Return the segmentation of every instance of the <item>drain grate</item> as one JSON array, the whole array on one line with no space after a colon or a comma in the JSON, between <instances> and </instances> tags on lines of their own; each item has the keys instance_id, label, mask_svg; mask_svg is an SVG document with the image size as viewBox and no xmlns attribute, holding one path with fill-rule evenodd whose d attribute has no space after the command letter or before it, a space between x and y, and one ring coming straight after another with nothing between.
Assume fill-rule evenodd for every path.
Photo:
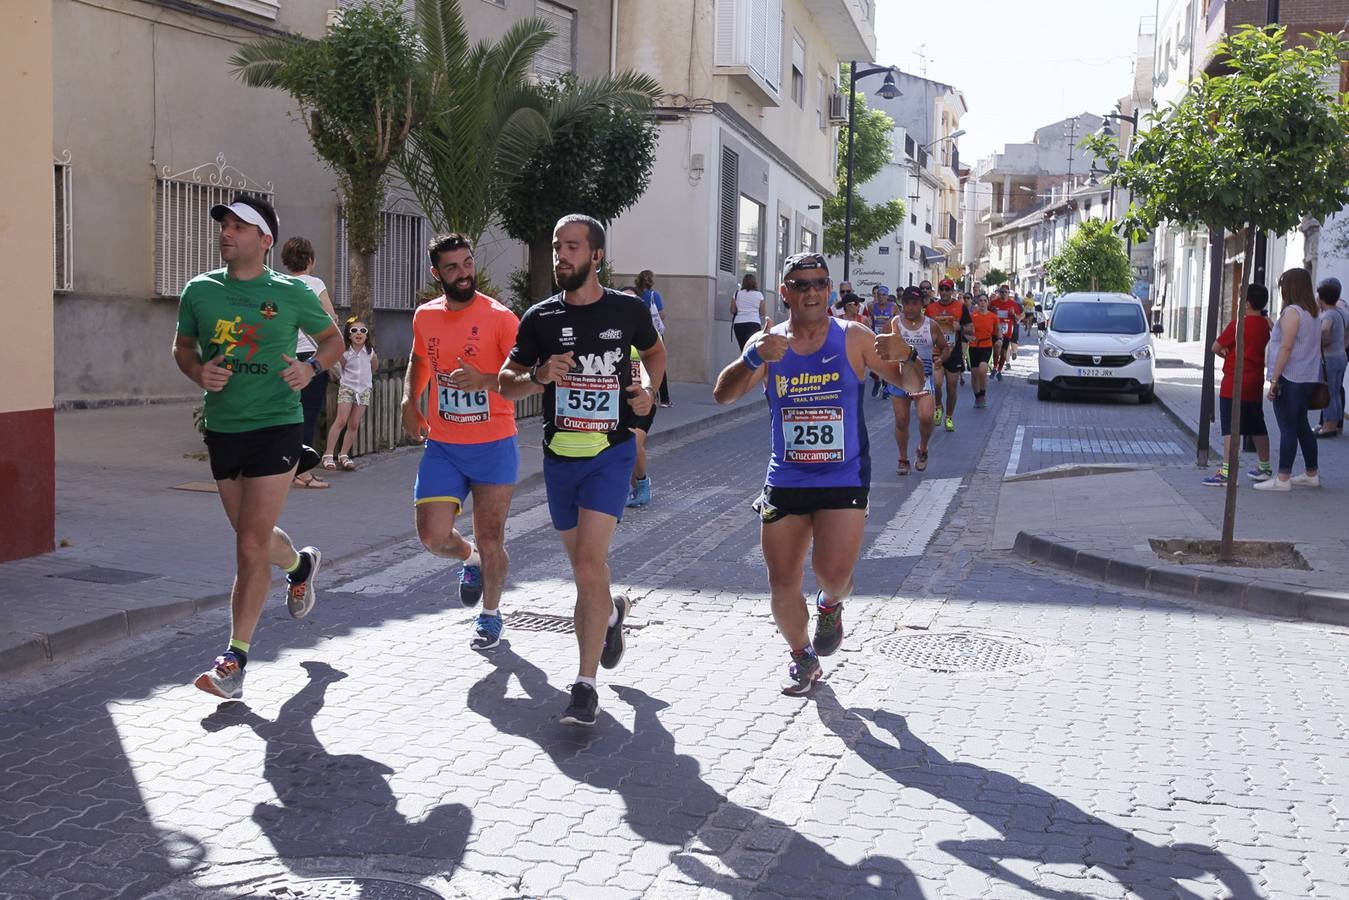
<instances>
[{"instance_id":1,"label":"drain grate","mask_svg":"<svg viewBox=\"0 0 1349 900\"><path fill-rule=\"evenodd\" d=\"M294 880L288 879L282 882L273 882L261 887L262 893L255 895L276 900L445 900L443 895L421 885L379 878L352 877L348 878L325 878Z\"/></svg>"},{"instance_id":2,"label":"drain grate","mask_svg":"<svg viewBox=\"0 0 1349 900\"><path fill-rule=\"evenodd\" d=\"M969 633L926 633L897 636L880 641L875 648L876 653L911 667L942 673L965 672L989 672L1019 667L1034 663L1038 657L1034 647L1011 640L1002 640Z\"/></svg>"},{"instance_id":3,"label":"drain grate","mask_svg":"<svg viewBox=\"0 0 1349 900\"><path fill-rule=\"evenodd\" d=\"M574 634L574 623L572 617L567 617L522 611L513 611L504 616L504 624L514 630L566 634Z\"/></svg>"},{"instance_id":4,"label":"drain grate","mask_svg":"<svg viewBox=\"0 0 1349 900\"><path fill-rule=\"evenodd\" d=\"M93 566L49 576L100 584L119 585L134 584L163 577L159 575L105 567Z\"/></svg>"}]
</instances>

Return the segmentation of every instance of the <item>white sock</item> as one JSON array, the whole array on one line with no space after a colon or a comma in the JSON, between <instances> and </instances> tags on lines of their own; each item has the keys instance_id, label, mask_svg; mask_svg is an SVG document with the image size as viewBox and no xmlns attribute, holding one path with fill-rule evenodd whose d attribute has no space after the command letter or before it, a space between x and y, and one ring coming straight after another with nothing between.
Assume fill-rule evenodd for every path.
<instances>
[{"instance_id":1,"label":"white sock","mask_svg":"<svg viewBox=\"0 0 1349 900\"><path fill-rule=\"evenodd\" d=\"M492 616L495 617L500 617L500 609L489 610L485 608L481 610L480 615Z\"/></svg>"},{"instance_id":2,"label":"white sock","mask_svg":"<svg viewBox=\"0 0 1349 900\"><path fill-rule=\"evenodd\" d=\"M470 544L471 551L468 557L464 561L464 565L473 566L480 566L481 562L476 545Z\"/></svg>"},{"instance_id":3,"label":"white sock","mask_svg":"<svg viewBox=\"0 0 1349 900\"><path fill-rule=\"evenodd\" d=\"M574 682L578 684L585 684L593 688L596 688L596 682L595 678L578 675Z\"/></svg>"},{"instance_id":4,"label":"white sock","mask_svg":"<svg viewBox=\"0 0 1349 900\"><path fill-rule=\"evenodd\" d=\"M618 621L618 610L616 604L613 604L611 608L611 613L607 622L608 627L613 627Z\"/></svg>"}]
</instances>

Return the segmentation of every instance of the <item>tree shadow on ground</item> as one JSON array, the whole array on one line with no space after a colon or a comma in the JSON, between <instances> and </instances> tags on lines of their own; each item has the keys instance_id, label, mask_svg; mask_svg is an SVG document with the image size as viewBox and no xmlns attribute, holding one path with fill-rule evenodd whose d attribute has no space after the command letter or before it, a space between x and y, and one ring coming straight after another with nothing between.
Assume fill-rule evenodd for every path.
<instances>
[{"instance_id":1,"label":"tree shadow on ground","mask_svg":"<svg viewBox=\"0 0 1349 900\"><path fill-rule=\"evenodd\" d=\"M902 786L919 789L956 806L1000 833L1000 838L944 841L937 845L971 867L1032 894L1048 898L1090 898L1091 894L1045 887L1004 866L1000 860L1025 860L1039 864L1095 868L1105 873L1142 900L1170 900L1200 896L1186 889L1180 881L1215 877L1235 900L1259 897L1248 875L1226 856L1213 848L1195 844L1155 845L1038 787L1006 774L974 764L953 761L909 731L905 717L880 709L844 708L827 684L812 693L820 720L864 761ZM866 723L872 722L896 740L895 745L874 736Z\"/></svg>"},{"instance_id":2,"label":"tree shadow on ground","mask_svg":"<svg viewBox=\"0 0 1349 900\"><path fill-rule=\"evenodd\" d=\"M302 662L310 681L282 705L275 722L262 718L242 703L226 703L201 723L208 732L245 724L267 743L263 774L281 803L258 803L252 816L289 869L299 875L332 874L325 868L314 868L309 861L320 857L409 856L435 860L448 876L463 858L472 822L472 814L464 804L440 804L421 822L409 822L397 809L397 800L387 779L396 772L387 765L358 754L330 754L318 739L312 723L324 705L327 687L348 676L324 662Z\"/></svg>"},{"instance_id":3,"label":"tree shadow on ground","mask_svg":"<svg viewBox=\"0 0 1349 900\"><path fill-rule=\"evenodd\" d=\"M502 644L494 656L497 667L470 688L467 705L502 732L535 742L566 776L586 785L616 792L625 804L624 820L641 839L671 846L672 860L688 880L738 898L768 896L817 897L922 897L910 871L896 859L872 855L851 866L783 823L736 804L701 778L699 761L676 751L674 737L656 715L669 704L632 687L611 688L636 711L631 732L602 711L593 732L562 725L557 720L570 695L548 683L546 673ZM520 683L527 697L506 697L512 676Z\"/></svg>"}]
</instances>

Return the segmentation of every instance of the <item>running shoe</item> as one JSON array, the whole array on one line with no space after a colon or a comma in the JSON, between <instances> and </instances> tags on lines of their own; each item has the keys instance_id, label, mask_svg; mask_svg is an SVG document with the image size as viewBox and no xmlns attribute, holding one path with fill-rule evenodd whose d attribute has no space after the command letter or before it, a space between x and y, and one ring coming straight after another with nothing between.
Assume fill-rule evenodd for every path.
<instances>
[{"instance_id":1,"label":"running shoe","mask_svg":"<svg viewBox=\"0 0 1349 900\"><path fill-rule=\"evenodd\" d=\"M203 691L228 700L236 700L241 698L245 672L238 657L233 652L227 651L215 659L213 667L197 676L193 685Z\"/></svg>"},{"instance_id":2,"label":"running shoe","mask_svg":"<svg viewBox=\"0 0 1349 900\"><path fill-rule=\"evenodd\" d=\"M1000 369L995 372L994 376L1000 383L1003 379L1003 373L1001 369Z\"/></svg>"},{"instance_id":3,"label":"running shoe","mask_svg":"<svg viewBox=\"0 0 1349 900\"><path fill-rule=\"evenodd\" d=\"M1252 487L1256 490L1265 491L1289 492L1292 488L1291 479L1287 480L1282 480L1275 478L1270 478L1263 481L1258 482Z\"/></svg>"},{"instance_id":4,"label":"running shoe","mask_svg":"<svg viewBox=\"0 0 1349 900\"><path fill-rule=\"evenodd\" d=\"M302 619L310 613L315 605L316 597L314 585L321 563L321 553L316 547L308 546L299 551L300 556L308 556L310 563L310 569L304 581L297 582L287 575L287 586L286 601L289 614L296 619Z\"/></svg>"},{"instance_id":5,"label":"running shoe","mask_svg":"<svg viewBox=\"0 0 1349 900\"><path fill-rule=\"evenodd\" d=\"M629 497L625 505L628 508L641 508L651 504L651 484L650 477L646 476L638 480L630 492Z\"/></svg>"},{"instance_id":6,"label":"running shoe","mask_svg":"<svg viewBox=\"0 0 1349 900\"><path fill-rule=\"evenodd\" d=\"M1010 356L1011 360L1015 361L1018 357L1018 351L1014 349L1010 351Z\"/></svg>"},{"instance_id":7,"label":"running shoe","mask_svg":"<svg viewBox=\"0 0 1349 900\"><path fill-rule=\"evenodd\" d=\"M939 408L934 414L934 424L941 425L943 421L943 413L941 409L939 403Z\"/></svg>"},{"instance_id":8,"label":"running shoe","mask_svg":"<svg viewBox=\"0 0 1349 900\"><path fill-rule=\"evenodd\" d=\"M1307 475L1305 472L1300 474L1291 476L1290 481L1293 485L1316 487L1320 487L1319 473L1315 475Z\"/></svg>"},{"instance_id":9,"label":"running shoe","mask_svg":"<svg viewBox=\"0 0 1349 900\"><path fill-rule=\"evenodd\" d=\"M495 648L499 643L504 627L503 618L499 615L490 615L486 613L480 613L476 619L474 636L471 640L470 647L476 651L481 651Z\"/></svg>"},{"instance_id":10,"label":"running shoe","mask_svg":"<svg viewBox=\"0 0 1349 900\"><path fill-rule=\"evenodd\" d=\"M906 476L910 474L910 461L902 458L898 461L897 474L901 476Z\"/></svg>"},{"instance_id":11,"label":"running shoe","mask_svg":"<svg viewBox=\"0 0 1349 900\"><path fill-rule=\"evenodd\" d=\"M983 396L975 397L975 408L986 408L987 404L986 400Z\"/></svg>"},{"instance_id":12,"label":"running shoe","mask_svg":"<svg viewBox=\"0 0 1349 900\"><path fill-rule=\"evenodd\" d=\"M618 613L615 623L607 628L605 636L605 641L600 660L601 667L612 669L618 665L625 651L623 624L630 608L630 600L624 595L620 594L613 597L613 604Z\"/></svg>"},{"instance_id":13,"label":"running shoe","mask_svg":"<svg viewBox=\"0 0 1349 900\"><path fill-rule=\"evenodd\" d=\"M950 432L955 432L955 427L953 417L949 416L945 418L944 427L945 431Z\"/></svg>"},{"instance_id":14,"label":"running shoe","mask_svg":"<svg viewBox=\"0 0 1349 900\"><path fill-rule=\"evenodd\" d=\"M836 652L842 642L844 635L842 619L843 604L840 602L831 607L825 607L823 591L818 591L816 600L817 610L816 630L812 644L817 656L828 656Z\"/></svg>"},{"instance_id":15,"label":"running shoe","mask_svg":"<svg viewBox=\"0 0 1349 900\"><path fill-rule=\"evenodd\" d=\"M465 607L472 607L477 605L482 595L482 582L481 565L469 565L465 563L461 566L459 588L459 597L461 604Z\"/></svg>"},{"instance_id":16,"label":"running shoe","mask_svg":"<svg viewBox=\"0 0 1349 900\"><path fill-rule=\"evenodd\" d=\"M1220 472L1218 472L1201 481L1202 484L1210 486L1225 486L1229 483L1227 476Z\"/></svg>"},{"instance_id":17,"label":"running shoe","mask_svg":"<svg viewBox=\"0 0 1349 900\"><path fill-rule=\"evenodd\" d=\"M1251 479L1257 482L1265 481L1269 479L1273 476L1272 469L1263 469L1258 467L1247 471L1247 476Z\"/></svg>"},{"instance_id":18,"label":"running shoe","mask_svg":"<svg viewBox=\"0 0 1349 900\"><path fill-rule=\"evenodd\" d=\"M598 697L596 689L589 685L579 682L571 685L570 702L559 720L561 724L590 727L594 725L596 721L598 702Z\"/></svg>"},{"instance_id":19,"label":"running shoe","mask_svg":"<svg viewBox=\"0 0 1349 900\"><path fill-rule=\"evenodd\" d=\"M783 694L791 696L800 696L808 693L824 674L815 652L809 647L800 654L791 653L792 661L788 667L788 678L783 684L781 690Z\"/></svg>"},{"instance_id":20,"label":"running shoe","mask_svg":"<svg viewBox=\"0 0 1349 900\"><path fill-rule=\"evenodd\" d=\"M915 467L917 471L924 471L927 467L929 454L927 450L919 449L916 453L916 460Z\"/></svg>"}]
</instances>

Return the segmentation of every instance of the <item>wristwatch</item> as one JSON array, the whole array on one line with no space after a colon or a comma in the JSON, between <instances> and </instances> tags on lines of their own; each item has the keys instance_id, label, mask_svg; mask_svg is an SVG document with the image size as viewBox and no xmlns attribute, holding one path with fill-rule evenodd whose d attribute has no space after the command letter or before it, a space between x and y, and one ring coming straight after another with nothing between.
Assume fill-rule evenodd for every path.
<instances>
[{"instance_id":1,"label":"wristwatch","mask_svg":"<svg viewBox=\"0 0 1349 900\"><path fill-rule=\"evenodd\" d=\"M306 361L313 369L315 375L323 373L323 367L316 355L315 356Z\"/></svg>"},{"instance_id":2,"label":"wristwatch","mask_svg":"<svg viewBox=\"0 0 1349 900\"><path fill-rule=\"evenodd\" d=\"M537 378L537 365L529 367L528 374L529 380L534 383L542 386L545 384Z\"/></svg>"}]
</instances>

